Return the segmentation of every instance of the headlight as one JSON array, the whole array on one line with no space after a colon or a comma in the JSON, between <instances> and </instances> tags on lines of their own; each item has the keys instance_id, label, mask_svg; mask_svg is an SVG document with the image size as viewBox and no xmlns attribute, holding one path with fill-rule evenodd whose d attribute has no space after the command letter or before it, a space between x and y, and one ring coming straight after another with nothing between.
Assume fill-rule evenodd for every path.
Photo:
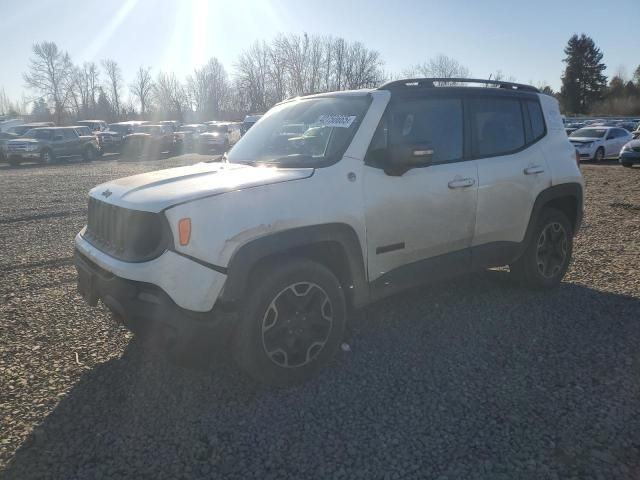
<instances>
[{"instance_id":1,"label":"headlight","mask_svg":"<svg viewBox=\"0 0 640 480\"><path fill-rule=\"evenodd\" d=\"M212 136L217 137L219 136L219 132L214 132L213 131Z\"/></svg>"}]
</instances>

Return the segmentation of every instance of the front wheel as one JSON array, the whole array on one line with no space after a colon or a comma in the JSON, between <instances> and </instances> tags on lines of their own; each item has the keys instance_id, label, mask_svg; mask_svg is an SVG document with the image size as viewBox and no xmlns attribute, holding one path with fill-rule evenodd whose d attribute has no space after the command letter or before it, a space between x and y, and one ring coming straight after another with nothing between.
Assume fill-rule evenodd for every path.
<instances>
[{"instance_id":1,"label":"front wheel","mask_svg":"<svg viewBox=\"0 0 640 480\"><path fill-rule=\"evenodd\" d=\"M241 368L257 381L268 384L281 386L299 383L315 375L337 352L344 333L346 321L346 304L343 290L334 274L323 265L304 259L296 259L283 264L274 263L271 267L264 268L254 276L252 284L248 290L250 296L241 314L239 324L235 334L235 346L234 353L236 361Z\"/></svg>"},{"instance_id":2,"label":"front wheel","mask_svg":"<svg viewBox=\"0 0 640 480\"><path fill-rule=\"evenodd\" d=\"M596 151L594 155L594 161L599 163L603 161L605 156L605 153L603 148L601 147L599 147Z\"/></svg>"},{"instance_id":3,"label":"front wheel","mask_svg":"<svg viewBox=\"0 0 640 480\"><path fill-rule=\"evenodd\" d=\"M567 271L571 260L573 243L573 230L571 224L564 213L556 209L548 208L543 211L540 219L534 228L533 234L521 257L510 266L510 271L526 286L540 289L553 287L559 284Z\"/></svg>"},{"instance_id":4,"label":"front wheel","mask_svg":"<svg viewBox=\"0 0 640 480\"><path fill-rule=\"evenodd\" d=\"M52 150L51 150L47 148L43 150L40 156L41 160L41 163L46 164L51 164L55 162L55 155Z\"/></svg>"}]
</instances>

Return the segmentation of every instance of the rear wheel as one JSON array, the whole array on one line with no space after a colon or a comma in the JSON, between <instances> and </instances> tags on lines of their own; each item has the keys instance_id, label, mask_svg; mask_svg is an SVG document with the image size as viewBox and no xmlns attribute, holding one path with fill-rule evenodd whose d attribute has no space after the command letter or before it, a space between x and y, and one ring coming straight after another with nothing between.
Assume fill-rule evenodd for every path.
<instances>
[{"instance_id":1,"label":"rear wheel","mask_svg":"<svg viewBox=\"0 0 640 480\"><path fill-rule=\"evenodd\" d=\"M573 232L571 224L565 214L555 209L549 208L544 210L539 221L535 227L530 241L521 257L509 267L511 271L525 286L533 288L550 288L559 284L566 273L571 260L573 240Z\"/></svg>"},{"instance_id":2,"label":"rear wheel","mask_svg":"<svg viewBox=\"0 0 640 480\"><path fill-rule=\"evenodd\" d=\"M601 147L599 147L596 151L593 158L595 162L601 162L604 160L605 154L604 149Z\"/></svg>"},{"instance_id":3,"label":"rear wheel","mask_svg":"<svg viewBox=\"0 0 640 480\"><path fill-rule=\"evenodd\" d=\"M55 155L53 151L47 148L42 151L41 156L40 154L41 163L46 164L51 164L55 162Z\"/></svg>"},{"instance_id":4,"label":"rear wheel","mask_svg":"<svg viewBox=\"0 0 640 480\"><path fill-rule=\"evenodd\" d=\"M251 295L243 309L235 336L234 356L238 365L254 379L263 383L282 386L301 382L315 375L335 354L343 337L346 321L346 304L343 291L335 275L323 265L304 259L298 259L282 264L274 264L255 275L249 291Z\"/></svg>"}]
</instances>

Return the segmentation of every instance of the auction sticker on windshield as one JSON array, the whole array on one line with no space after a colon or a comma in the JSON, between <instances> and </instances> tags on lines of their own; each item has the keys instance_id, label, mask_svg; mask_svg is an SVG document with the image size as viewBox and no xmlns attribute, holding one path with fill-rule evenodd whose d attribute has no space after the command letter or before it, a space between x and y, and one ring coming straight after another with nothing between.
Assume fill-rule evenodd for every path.
<instances>
[{"instance_id":1,"label":"auction sticker on windshield","mask_svg":"<svg viewBox=\"0 0 640 480\"><path fill-rule=\"evenodd\" d=\"M314 124L318 126L328 127L345 128L349 128L353 122L356 118L356 116L340 115L320 115L318 119Z\"/></svg>"}]
</instances>

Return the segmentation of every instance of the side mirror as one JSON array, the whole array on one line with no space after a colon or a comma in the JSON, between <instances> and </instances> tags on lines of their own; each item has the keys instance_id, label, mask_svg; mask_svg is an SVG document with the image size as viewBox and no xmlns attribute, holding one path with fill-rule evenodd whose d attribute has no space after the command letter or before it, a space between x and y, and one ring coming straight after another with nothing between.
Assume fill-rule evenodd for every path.
<instances>
[{"instance_id":1,"label":"side mirror","mask_svg":"<svg viewBox=\"0 0 640 480\"><path fill-rule=\"evenodd\" d=\"M431 145L426 143L417 143L413 144L407 144L390 146L388 150L388 165L384 172L392 176L401 176L409 170L415 168L425 167L432 163L434 151Z\"/></svg>"},{"instance_id":2,"label":"side mirror","mask_svg":"<svg viewBox=\"0 0 640 480\"><path fill-rule=\"evenodd\" d=\"M59 141L63 140L63 136L61 135L55 135L53 138L54 141Z\"/></svg>"}]
</instances>

